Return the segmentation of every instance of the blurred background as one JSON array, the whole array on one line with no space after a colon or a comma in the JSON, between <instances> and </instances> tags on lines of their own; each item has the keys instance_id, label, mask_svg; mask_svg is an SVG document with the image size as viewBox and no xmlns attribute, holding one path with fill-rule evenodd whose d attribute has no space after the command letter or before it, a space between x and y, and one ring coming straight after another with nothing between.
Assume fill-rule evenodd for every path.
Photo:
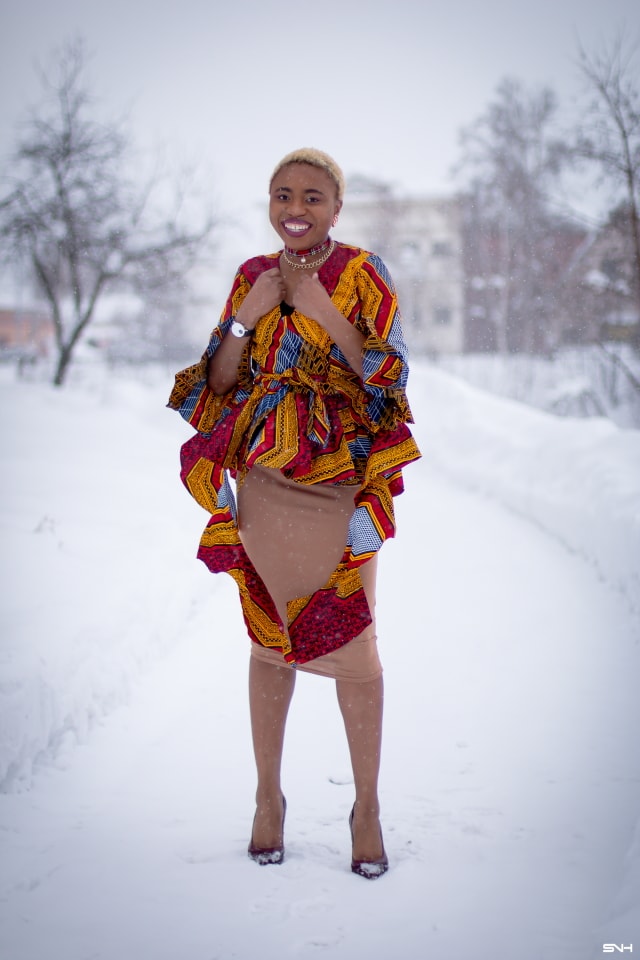
<instances>
[{"instance_id":1,"label":"blurred background","mask_svg":"<svg viewBox=\"0 0 640 960\"><path fill-rule=\"evenodd\" d=\"M348 193L335 238L365 246L382 256L395 279L411 352L485 388L563 416L606 416L622 427L640 427L640 238L638 224L640 193L640 17L632 0L519 2L359 3L328 1L320 6L247 4L214 6L197 0L96 6L68 0L53 5L29 0L2 10L0 40L0 361L21 377L62 383L92 364L188 363L199 357L222 308L237 265L252 254L278 249L265 213L269 172L284 153L300 145L315 145L333 154L346 172Z\"/></svg>"}]
</instances>

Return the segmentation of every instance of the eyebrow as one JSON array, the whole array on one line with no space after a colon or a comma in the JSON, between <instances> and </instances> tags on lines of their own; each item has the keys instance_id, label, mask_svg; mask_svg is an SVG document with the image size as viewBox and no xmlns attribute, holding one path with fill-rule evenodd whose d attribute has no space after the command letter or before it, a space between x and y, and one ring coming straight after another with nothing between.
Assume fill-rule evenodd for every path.
<instances>
[{"instance_id":1,"label":"eyebrow","mask_svg":"<svg viewBox=\"0 0 640 960\"><path fill-rule=\"evenodd\" d=\"M323 191L319 190L315 188L305 188L304 191L306 193L312 193L322 195L324 195ZM280 187L273 187L272 189L277 192L284 191L291 192L293 188L286 186Z\"/></svg>"}]
</instances>

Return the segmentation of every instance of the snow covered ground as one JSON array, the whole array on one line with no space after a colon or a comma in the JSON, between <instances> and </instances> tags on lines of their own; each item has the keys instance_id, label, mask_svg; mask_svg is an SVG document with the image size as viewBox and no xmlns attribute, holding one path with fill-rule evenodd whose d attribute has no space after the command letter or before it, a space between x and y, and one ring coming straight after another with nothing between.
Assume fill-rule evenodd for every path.
<instances>
[{"instance_id":1,"label":"snow covered ground","mask_svg":"<svg viewBox=\"0 0 640 960\"><path fill-rule=\"evenodd\" d=\"M607 943L640 945L640 698L640 432L621 430L605 420L563 420L481 392L438 370L416 364L409 389L424 460L406 471L407 492L398 501L399 536L382 551L378 619L386 687L386 721L381 789L384 834L392 870L376 884L350 874L348 816L353 797L347 753L332 682L300 674L286 744L284 781L288 802L285 864L261 869L246 857L254 787L246 692L247 643L231 579L212 576L192 558L206 517L178 483L177 451L190 429L164 405L172 378L157 371L94 376L58 393L45 385L16 383L2 370L2 541L4 546L0 694L0 945L1 960L270 960L275 957L386 960L594 960Z\"/></svg>"},{"instance_id":2,"label":"snow covered ground","mask_svg":"<svg viewBox=\"0 0 640 960\"><path fill-rule=\"evenodd\" d=\"M504 356L489 353L440 355L437 362L440 368L461 377L475 386L499 395L512 398L558 415L583 417L606 416L622 427L640 428L640 396L636 385L640 379L640 355L630 344L610 342L602 345L594 344L560 347L549 357L521 353Z\"/></svg>"}]
</instances>

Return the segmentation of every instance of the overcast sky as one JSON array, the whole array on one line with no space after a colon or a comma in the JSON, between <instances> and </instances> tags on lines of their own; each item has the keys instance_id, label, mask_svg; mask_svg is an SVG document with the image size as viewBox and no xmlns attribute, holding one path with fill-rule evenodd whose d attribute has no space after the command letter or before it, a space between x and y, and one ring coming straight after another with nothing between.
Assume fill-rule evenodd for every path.
<instances>
[{"instance_id":1,"label":"overcast sky","mask_svg":"<svg viewBox=\"0 0 640 960\"><path fill-rule=\"evenodd\" d=\"M456 158L458 131L484 111L499 81L506 75L517 76L530 85L552 85L568 108L581 88L574 61L578 40L589 50L612 38L618 28L640 37L640 15L637 0L373 0L324 0L275 3L241 0L112 0L108 3L77 0L0 0L0 149L4 154L12 143L14 125L27 104L39 98L35 63L45 64L52 51L72 35L84 35L92 52L91 77L94 89L115 116L129 110L132 131L141 147L160 144L179 159L198 159L207 169L226 209L235 210L264 197L270 170L284 153L300 145L315 145L332 153L348 174L359 172L390 181L402 192L431 193L452 189L448 173Z\"/></svg>"}]
</instances>

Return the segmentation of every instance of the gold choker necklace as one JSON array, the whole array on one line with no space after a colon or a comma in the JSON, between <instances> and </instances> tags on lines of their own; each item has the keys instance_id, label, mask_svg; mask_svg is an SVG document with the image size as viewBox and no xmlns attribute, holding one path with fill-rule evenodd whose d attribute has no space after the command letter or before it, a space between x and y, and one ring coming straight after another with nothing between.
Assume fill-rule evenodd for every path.
<instances>
[{"instance_id":1,"label":"gold choker necklace","mask_svg":"<svg viewBox=\"0 0 640 960\"><path fill-rule=\"evenodd\" d=\"M312 262L296 262L289 257L286 250L283 250L283 256L288 265L295 269L306 269L317 268L326 262L331 255L335 247L335 241L332 240L327 250L319 259Z\"/></svg>"}]
</instances>

